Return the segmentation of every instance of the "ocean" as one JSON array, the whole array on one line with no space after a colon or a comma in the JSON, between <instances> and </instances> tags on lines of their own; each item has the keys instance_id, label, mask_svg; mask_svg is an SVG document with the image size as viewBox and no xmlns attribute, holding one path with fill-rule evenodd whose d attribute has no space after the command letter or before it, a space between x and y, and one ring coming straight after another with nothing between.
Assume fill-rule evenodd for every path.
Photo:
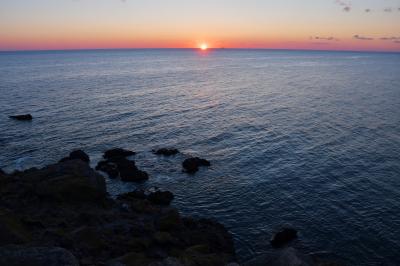
<instances>
[{"instance_id":1,"label":"ocean","mask_svg":"<svg viewBox=\"0 0 400 266\"><path fill-rule=\"evenodd\" d=\"M351 265L400 265L400 53L388 53L257 50L211 50L204 52L189 49L119 50L8 52L0 52L0 167L9 171L54 163L74 149L83 148L91 157L94 167L104 151L115 146L138 151L134 158L138 166L150 174L150 179L141 185L106 179L110 194L115 195L137 188L160 187L175 193L174 205L188 215L214 218L225 225L234 236L239 258L242 262L271 249L269 240L273 232L286 225L299 229L299 238L293 245L306 252L322 251L333 254ZM191 176L182 172L181 162L189 156L199 156L211 161L212 165ZM161 147L176 147L182 153L173 157L157 157L151 150ZM33 122L21 122L8 119L9 115L31 113L34 117Z\"/></svg>"}]
</instances>

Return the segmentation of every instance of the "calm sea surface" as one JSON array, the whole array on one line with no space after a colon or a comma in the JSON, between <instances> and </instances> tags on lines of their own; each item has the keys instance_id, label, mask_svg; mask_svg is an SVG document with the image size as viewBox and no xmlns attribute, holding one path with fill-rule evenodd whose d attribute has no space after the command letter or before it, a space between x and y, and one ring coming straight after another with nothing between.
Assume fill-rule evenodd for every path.
<instances>
[{"instance_id":1,"label":"calm sea surface","mask_svg":"<svg viewBox=\"0 0 400 266\"><path fill-rule=\"evenodd\" d=\"M172 191L176 196L174 204L186 214L212 217L225 224L234 235L240 259L244 260L270 249L269 240L272 232L286 224L299 229L300 236L295 245L306 252L317 251L332 252L352 265L400 265L400 54L333 52L311 52L247 50L220 50L203 53L193 50L120 50L115 51L37 52L0 53L0 167L8 171L55 162L73 149L82 148L89 153L95 165L105 149L118 146L140 152L134 158L138 165L151 175L150 180L140 187L158 186ZM212 161L212 167L203 169L193 177L181 172L181 161L189 155L201 156ZM165 146L179 148L183 153L171 158L156 157L150 150ZM132 190L136 185L107 179L111 195ZM8 115L31 112L35 119L31 122L19 122L8 119Z\"/></svg>"}]
</instances>

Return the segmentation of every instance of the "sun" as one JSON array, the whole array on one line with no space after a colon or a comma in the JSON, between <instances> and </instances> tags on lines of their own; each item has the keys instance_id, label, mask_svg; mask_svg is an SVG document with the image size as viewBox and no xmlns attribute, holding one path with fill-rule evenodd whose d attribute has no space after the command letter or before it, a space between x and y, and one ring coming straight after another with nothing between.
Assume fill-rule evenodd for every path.
<instances>
[{"instance_id":1,"label":"sun","mask_svg":"<svg viewBox=\"0 0 400 266\"><path fill-rule=\"evenodd\" d=\"M207 50L208 49L208 45L205 43L204 43L200 45L200 49L203 51Z\"/></svg>"}]
</instances>

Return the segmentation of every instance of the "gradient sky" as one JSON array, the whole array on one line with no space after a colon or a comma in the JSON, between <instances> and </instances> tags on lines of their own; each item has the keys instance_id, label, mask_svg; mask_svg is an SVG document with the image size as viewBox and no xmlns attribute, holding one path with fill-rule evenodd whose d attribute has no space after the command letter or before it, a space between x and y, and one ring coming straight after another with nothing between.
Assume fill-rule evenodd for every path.
<instances>
[{"instance_id":1,"label":"gradient sky","mask_svg":"<svg viewBox=\"0 0 400 266\"><path fill-rule=\"evenodd\" d=\"M199 47L204 41L211 47L240 48L318 49L341 50L369 50L400 51L400 0L237 0L62 0L0 0L0 50L73 49L96 48L126 48Z\"/></svg>"}]
</instances>

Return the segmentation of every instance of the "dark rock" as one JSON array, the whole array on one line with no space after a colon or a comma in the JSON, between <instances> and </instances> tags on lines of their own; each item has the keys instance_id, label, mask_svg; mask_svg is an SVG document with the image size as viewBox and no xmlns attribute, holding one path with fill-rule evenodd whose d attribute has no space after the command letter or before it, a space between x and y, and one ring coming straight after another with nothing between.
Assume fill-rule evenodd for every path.
<instances>
[{"instance_id":1,"label":"dark rock","mask_svg":"<svg viewBox=\"0 0 400 266\"><path fill-rule=\"evenodd\" d=\"M18 120L21 121L31 121L33 118L31 114L25 114L23 115L18 115L8 116L12 119Z\"/></svg>"},{"instance_id":2,"label":"dark rock","mask_svg":"<svg viewBox=\"0 0 400 266\"><path fill-rule=\"evenodd\" d=\"M159 227L161 231L167 231L174 230L179 228L183 225L182 220L178 211L174 209L170 209L172 210L169 210L160 217L159 222Z\"/></svg>"},{"instance_id":3,"label":"dark rock","mask_svg":"<svg viewBox=\"0 0 400 266\"><path fill-rule=\"evenodd\" d=\"M153 262L154 262L154 259L149 258L142 253L134 252L130 252L118 258L114 259L110 261L105 265L110 266L123 266L121 265L127 266L131 266L148 265Z\"/></svg>"},{"instance_id":4,"label":"dark rock","mask_svg":"<svg viewBox=\"0 0 400 266\"><path fill-rule=\"evenodd\" d=\"M101 238L101 233L93 227L85 226L82 227L77 229L72 232L71 235L72 238L77 244L78 245L86 250L89 250L93 252L100 251L105 248L107 248L105 241Z\"/></svg>"},{"instance_id":5,"label":"dark rock","mask_svg":"<svg viewBox=\"0 0 400 266\"><path fill-rule=\"evenodd\" d=\"M180 152L176 149L162 148L157 150L156 149L155 154L160 155L169 156L178 154Z\"/></svg>"},{"instance_id":6,"label":"dark rock","mask_svg":"<svg viewBox=\"0 0 400 266\"><path fill-rule=\"evenodd\" d=\"M297 230L290 228L284 228L273 236L270 242L273 247L278 248L283 246L287 244L291 241L297 238Z\"/></svg>"},{"instance_id":7,"label":"dark rock","mask_svg":"<svg viewBox=\"0 0 400 266\"><path fill-rule=\"evenodd\" d=\"M186 266L180 262L179 259L178 259L174 257L167 257L167 258L161 261L154 262L148 265L149 266Z\"/></svg>"},{"instance_id":8,"label":"dark rock","mask_svg":"<svg viewBox=\"0 0 400 266\"><path fill-rule=\"evenodd\" d=\"M75 150L70 153L69 156L64 158L60 160L60 162L64 162L70 160L74 160L78 159L84 162L88 163L90 162L90 158L89 157L84 151L80 150Z\"/></svg>"},{"instance_id":9,"label":"dark rock","mask_svg":"<svg viewBox=\"0 0 400 266\"><path fill-rule=\"evenodd\" d=\"M110 178L115 178L119 176L119 172L117 164L107 161L100 161L97 165L95 169L99 171L101 171L107 173Z\"/></svg>"},{"instance_id":10,"label":"dark rock","mask_svg":"<svg viewBox=\"0 0 400 266\"><path fill-rule=\"evenodd\" d=\"M79 265L78 261L75 256L65 249L57 247L30 247L11 245L0 247L0 265L15 266L27 266L25 265L34 266L77 266Z\"/></svg>"},{"instance_id":11,"label":"dark rock","mask_svg":"<svg viewBox=\"0 0 400 266\"><path fill-rule=\"evenodd\" d=\"M35 172L30 172L29 177L33 179L39 179L35 186L36 193L42 197L47 197L64 202L79 202L83 201L90 202L96 202L105 199L106 195L106 187L104 178L90 168L88 164L80 160L68 160L68 161L46 167Z\"/></svg>"},{"instance_id":12,"label":"dark rock","mask_svg":"<svg viewBox=\"0 0 400 266\"><path fill-rule=\"evenodd\" d=\"M173 196L171 192L163 192L158 189L146 192L139 190L121 195L115 200L107 195L104 177L92 169L89 164L79 159L72 159L38 169L31 169L0 177L0 265L75 265L79 262L83 265L114 265L156 265L173 266L184 265L183 260L191 265L225 265L235 257L232 238L222 225L205 219L182 218L177 210L160 204L168 204ZM22 244L34 247L39 244L49 248L35 252L23 250L11 260L9 255L3 257L1 249L10 244ZM106 160L127 172L139 172L134 162L120 157ZM54 247L63 247L73 254L69 263L64 263L68 257L65 253L53 251ZM168 259L174 256L174 260Z\"/></svg>"},{"instance_id":13,"label":"dark rock","mask_svg":"<svg viewBox=\"0 0 400 266\"><path fill-rule=\"evenodd\" d=\"M190 223L189 220L191 219L185 218L187 219L182 219L185 226L185 230L179 230L179 236L180 240L190 246L205 245L209 247L210 251L220 253L231 254L235 254L234 248L234 244L233 239L231 235L224 226L219 223L209 219L202 219L196 220L192 218Z\"/></svg>"},{"instance_id":14,"label":"dark rock","mask_svg":"<svg viewBox=\"0 0 400 266\"><path fill-rule=\"evenodd\" d=\"M109 159L113 158L120 157L124 158L130 156L135 155L136 153L132 151L119 148L115 148L106 151L103 156L105 159Z\"/></svg>"},{"instance_id":15,"label":"dark rock","mask_svg":"<svg viewBox=\"0 0 400 266\"><path fill-rule=\"evenodd\" d=\"M183 168L189 173L194 173L198 171L200 166L209 166L212 164L208 161L197 157L192 157L194 158L189 158L185 160L184 161L182 164Z\"/></svg>"},{"instance_id":16,"label":"dark rock","mask_svg":"<svg viewBox=\"0 0 400 266\"><path fill-rule=\"evenodd\" d=\"M5 175L5 173L0 167L0 175Z\"/></svg>"},{"instance_id":17,"label":"dark rock","mask_svg":"<svg viewBox=\"0 0 400 266\"><path fill-rule=\"evenodd\" d=\"M117 199L126 201L130 201L136 199L145 199L147 198L145 193L144 190L137 189L131 192L125 193L117 196Z\"/></svg>"},{"instance_id":18,"label":"dark rock","mask_svg":"<svg viewBox=\"0 0 400 266\"><path fill-rule=\"evenodd\" d=\"M31 239L30 233L18 217L9 211L4 209L0 209L0 245L15 244L21 244L26 242Z\"/></svg>"},{"instance_id":19,"label":"dark rock","mask_svg":"<svg viewBox=\"0 0 400 266\"><path fill-rule=\"evenodd\" d=\"M122 181L131 182L136 182L143 181L148 179L148 174L145 172L138 169L133 161L130 161L124 158L117 161L116 162L119 171L120 177Z\"/></svg>"},{"instance_id":20,"label":"dark rock","mask_svg":"<svg viewBox=\"0 0 400 266\"><path fill-rule=\"evenodd\" d=\"M169 205L174 198L174 194L168 191L156 191L151 193L147 197L149 201L155 204L162 205Z\"/></svg>"}]
</instances>

